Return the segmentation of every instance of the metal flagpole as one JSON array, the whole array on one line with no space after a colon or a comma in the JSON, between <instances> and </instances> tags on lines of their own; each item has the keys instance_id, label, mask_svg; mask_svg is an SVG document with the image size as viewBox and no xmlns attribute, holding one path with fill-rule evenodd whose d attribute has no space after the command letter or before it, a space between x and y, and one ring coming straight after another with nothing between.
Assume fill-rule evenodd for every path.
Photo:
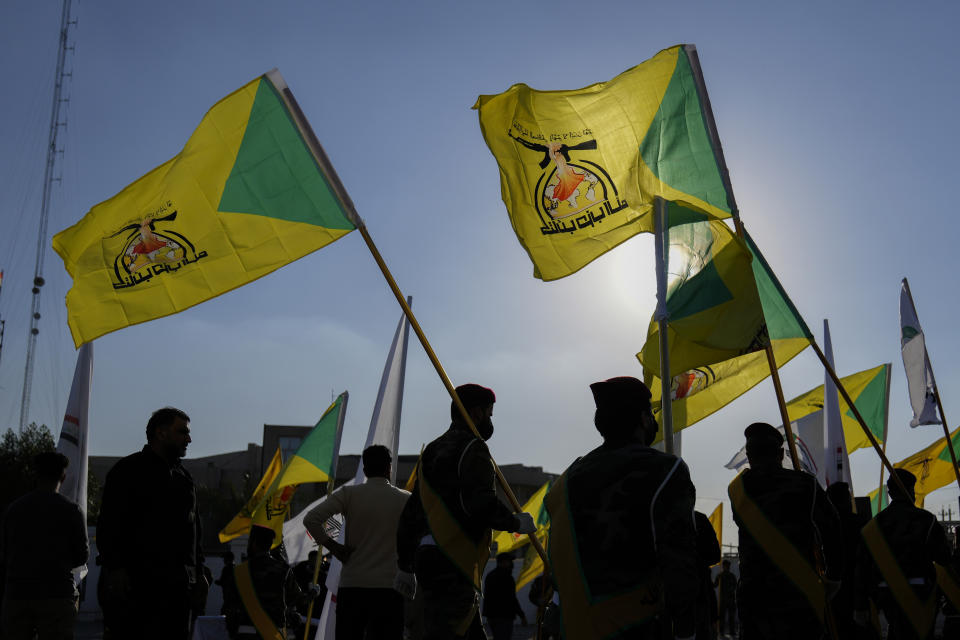
<instances>
[{"instance_id":1,"label":"metal flagpole","mask_svg":"<svg viewBox=\"0 0 960 640\"><path fill-rule=\"evenodd\" d=\"M948 451L950 452L952 463L958 485L960 488L960 468L958 468L957 458L950 435L934 373L926 346L926 342L924 337L924 355L927 369L930 373L935 398L940 416ZM908 281L904 278L903 283L906 290L915 314L916 314L916 309Z\"/></svg>"},{"instance_id":2,"label":"metal flagpole","mask_svg":"<svg viewBox=\"0 0 960 640\"><path fill-rule=\"evenodd\" d=\"M672 381L669 363L668 324L668 314L666 305L667 253L669 249L669 233L667 203L664 199L658 196L654 200L654 217L657 295L657 305L655 315L658 323L660 363L661 393L661 426L665 453L674 454L674 446L671 391Z\"/></svg>"},{"instance_id":3,"label":"metal flagpole","mask_svg":"<svg viewBox=\"0 0 960 640\"><path fill-rule=\"evenodd\" d=\"M291 91L277 71L274 70L266 74L282 97L314 158L325 175L334 194L344 207L344 211L360 233L409 322L452 400L472 433L480 438L479 433L463 404L456 393L455 388L444 369L371 237L364 222L359 216L351 199ZM499 467L491 458L497 479L515 513L522 512L522 507ZM542 559L546 573L550 573L550 564L545 550L535 535L529 535L529 540Z\"/></svg>"}]
</instances>

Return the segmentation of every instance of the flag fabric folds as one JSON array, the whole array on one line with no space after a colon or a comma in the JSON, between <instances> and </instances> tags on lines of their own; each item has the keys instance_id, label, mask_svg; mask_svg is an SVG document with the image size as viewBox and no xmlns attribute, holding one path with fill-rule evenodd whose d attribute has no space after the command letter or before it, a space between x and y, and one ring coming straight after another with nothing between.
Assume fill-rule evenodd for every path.
<instances>
[{"instance_id":1,"label":"flag fabric folds","mask_svg":"<svg viewBox=\"0 0 960 640\"><path fill-rule=\"evenodd\" d=\"M67 295L68 321L76 346L120 328L176 313L259 278L338 239L360 224L348 196L315 139L279 72L275 70L256 79L219 101L208 111L179 154L129 185L114 197L93 207L78 223L54 236L53 245L74 281Z\"/></svg>"},{"instance_id":2,"label":"flag fabric folds","mask_svg":"<svg viewBox=\"0 0 960 640\"><path fill-rule=\"evenodd\" d=\"M674 431L679 431L710 415L752 388L771 374L764 350L755 350L718 362L698 365L675 375L671 383L671 391ZM763 349L763 340L770 340L777 366L781 367L807 347L812 339L812 334L798 313L751 237L745 233L744 241L751 254L750 266L755 284L763 321L762 337L754 344L755 348ZM645 382L651 391L653 410L659 421L661 401L661 389L659 370L650 369L643 351L637 357L644 366ZM709 309L689 327L689 342L701 341L710 324ZM711 293L693 278L675 289L671 296L684 296L682 289L686 286L693 287L698 296L705 296L704 306L708 305ZM677 331L672 337L671 354L689 347L683 342L686 336ZM690 353L695 353L701 347L696 343L688 348ZM749 288L745 287L748 305L750 300ZM713 307L717 311L728 302ZM743 344L740 348L747 349L749 345ZM657 325L651 322L651 328Z\"/></svg>"},{"instance_id":3,"label":"flag fabric folds","mask_svg":"<svg viewBox=\"0 0 960 640\"><path fill-rule=\"evenodd\" d=\"M342 430L348 398L348 392L344 390L326 410L291 458L285 462L278 476L271 484L266 495L269 496L286 487L307 483L334 482Z\"/></svg>"},{"instance_id":4,"label":"flag fabric folds","mask_svg":"<svg viewBox=\"0 0 960 640\"><path fill-rule=\"evenodd\" d=\"M894 468L902 468L908 470L916 476L915 494L916 500L915 504L919 507L923 507L925 498L928 494L951 483L955 482L956 478L946 438L940 438L927 447L908 457L894 464ZM954 448L960 448L960 427L949 434ZM879 488L869 494L872 504L876 505L877 497L880 492Z\"/></svg>"},{"instance_id":5,"label":"flag fabric folds","mask_svg":"<svg viewBox=\"0 0 960 640\"><path fill-rule=\"evenodd\" d=\"M843 384L871 432L881 444L886 438L885 429L888 417L889 392L891 364L887 363L841 378ZM846 446L849 453L871 445L850 408L843 398L839 396L839 404ZM824 386L821 385L789 401L787 405L789 418L793 421L823 409L824 403Z\"/></svg>"},{"instance_id":6,"label":"flag fabric folds","mask_svg":"<svg viewBox=\"0 0 960 640\"><path fill-rule=\"evenodd\" d=\"M766 341L763 312L751 266L752 256L745 243L736 237L731 229L722 221L693 220L682 210L669 207L668 250L665 257L667 277L666 308L668 315L668 344L671 375L676 376L694 368L717 363L762 349ZM638 357L646 370L660 373L660 333L658 320L652 317L645 344Z\"/></svg>"},{"instance_id":7,"label":"flag fabric folds","mask_svg":"<svg viewBox=\"0 0 960 640\"><path fill-rule=\"evenodd\" d=\"M900 307L901 339L902 357L905 369L910 403L913 410L913 417L910 423L911 428L921 425L941 424L936 403L933 374L925 344L925 338L911 297L906 279L903 279L901 286Z\"/></svg>"},{"instance_id":8,"label":"flag fabric folds","mask_svg":"<svg viewBox=\"0 0 960 640\"><path fill-rule=\"evenodd\" d=\"M481 95L475 103L483 136L499 166L502 197L518 239L533 261L535 276L549 281L567 276L639 232L653 232L653 204L655 196L717 219L731 216L733 198L725 185L723 163L694 46L678 44L610 80L571 91L539 91L519 83L496 95Z\"/></svg>"},{"instance_id":9,"label":"flag fabric folds","mask_svg":"<svg viewBox=\"0 0 960 640\"><path fill-rule=\"evenodd\" d=\"M79 349L75 371L61 429L56 447L57 451L67 457L69 461L59 493L78 505L86 521L87 509L88 454L89 426L88 418L93 364L93 343L86 343ZM85 564L72 570L75 582L78 586L89 570Z\"/></svg>"},{"instance_id":10,"label":"flag fabric folds","mask_svg":"<svg viewBox=\"0 0 960 640\"><path fill-rule=\"evenodd\" d=\"M249 534L254 510L260 505L268 490L281 471L283 463L281 449L278 447L271 461L251 496L236 516L219 532L218 537L221 543L225 543L240 536Z\"/></svg>"}]
</instances>

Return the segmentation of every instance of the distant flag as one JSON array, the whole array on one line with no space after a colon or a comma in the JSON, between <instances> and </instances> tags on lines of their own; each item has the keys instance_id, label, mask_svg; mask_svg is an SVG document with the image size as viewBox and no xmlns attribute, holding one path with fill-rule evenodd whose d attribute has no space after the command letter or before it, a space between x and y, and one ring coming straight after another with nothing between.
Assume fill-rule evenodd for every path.
<instances>
[{"instance_id":1,"label":"distant flag","mask_svg":"<svg viewBox=\"0 0 960 640\"><path fill-rule=\"evenodd\" d=\"M403 313L397 327L381 378L378 395L372 416L364 449L373 445L382 445L390 449L394 462L391 482L395 484L400 423L401 418L409 328L407 317ZM315 640L333 639L336 626L336 602L342 565L338 558L332 557L326 580L327 592ZM366 477L360 464L351 484L362 484ZM338 537L338 542L344 543L346 532L349 522L345 522ZM412 306L412 298L407 297L407 305Z\"/></svg>"},{"instance_id":2,"label":"distant flag","mask_svg":"<svg viewBox=\"0 0 960 640\"><path fill-rule=\"evenodd\" d=\"M422 446L420 454L414 467L403 488L408 492L412 492L416 486L416 482L419 472L420 461L422 458L422 454L424 446Z\"/></svg>"},{"instance_id":3,"label":"distant flag","mask_svg":"<svg viewBox=\"0 0 960 640\"><path fill-rule=\"evenodd\" d=\"M524 553L521 568L516 580L516 591L520 590L538 576L544 572L544 565L541 557L533 545L528 545ZM544 548L548 547L549 526L543 528L539 528L535 534Z\"/></svg>"},{"instance_id":4,"label":"distant flag","mask_svg":"<svg viewBox=\"0 0 960 640\"><path fill-rule=\"evenodd\" d=\"M60 488L60 494L77 504L80 508L86 521L87 507L88 452L89 426L88 418L93 361L93 343L86 343L79 349L74 375L56 450L68 458L69 464L66 470L66 476ZM79 582L87 573L87 565L72 569L75 581Z\"/></svg>"},{"instance_id":5,"label":"distant flag","mask_svg":"<svg viewBox=\"0 0 960 640\"><path fill-rule=\"evenodd\" d=\"M725 168L713 124L695 46L678 44L608 81L569 91L539 91L518 83L498 95L481 95L475 104L483 137L499 165L502 197L518 239L533 261L535 276L546 281L566 277L637 233L653 231L653 204L655 196L713 218L730 218L732 200L724 181Z\"/></svg>"},{"instance_id":6,"label":"distant flag","mask_svg":"<svg viewBox=\"0 0 960 640\"><path fill-rule=\"evenodd\" d=\"M218 533L220 543L225 543L240 536L249 534L254 511L260 504L267 491L282 469L282 453L280 448L278 447L271 461L251 496L238 514Z\"/></svg>"},{"instance_id":7,"label":"distant flag","mask_svg":"<svg viewBox=\"0 0 960 640\"><path fill-rule=\"evenodd\" d=\"M74 281L67 295L68 321L76 346L114 330L176 313L261 277L342 237L360 224L351 203L281 75L274 69L219 101L206 114L179 154L137 180L112 198L93 207L80 222L54 236L53 245Z\"/></svg>"},{"instance_id":8,"label":"distant flag","mask_svg":"<svg viewBox=\"0 0 960 640\"><path fill-rule=\"evenodd\" d=\"M852 491L853 486L851 476L849 458L844 436L837 388L829 374L825 372L824 403L824 449L823 459L825 463L825 486L845 481ZM824 319L824 346L823 350L830 367L835 370L831 338L828 321Z\"/></svg>"},{"instance_id":9,"label":"distant flag","mask_svg":"<svg viewBox=\"0 0 960 640\"><path fill-rule=\"evenodd\" d=\"M721 502L714 510L709 517L709 519L717 538L718 544L722 549L722 542L723 538L722 533L723 511L723 503Z\"/></svg>"},{"instance_id":10,"label":"distant flag","mask_svg":"<svg viewBox=\"0 0 960 640\"><path fill-rule=\"evenodd\" d=\"M923 507L926 495L955 481L955 474L946 438L940 438L927 447L893 465L896 468L902 468L908 470L916 476L915 494L916 500L915 504L919 507ZM953 444L954 448L960 448L960 427L950 433L950 439ZM878 496L880 492L879 488L869 494L872 504L876 506Z\"/></svg>"},{"instance_id":11,"label":"distant flag","mask_svg":"<svg viewBox=\"0 0 960 640\"><path fill-rule=\"evenodd\" d=\"M906 278L901 283L900 305L901 347L913 417L910 423L911 428L921 425L941 424L938 414L933 374L925 344L925 337L910 295Z\"/></svg>"},{"instance_id":12,"label":"distant flag","mask_svg":"<svg viewBox=\"0 0 960 640\"><path fill-rule=\"evenodd\" d=\"M334 482L342 432L349 392L343 391L324 413L315 426L305 438L291 458L286 462L252 511L251 524L273 529L277 533L273 545L278 547L283 539L283 527L289 513L290 503L298 485L306 483Z\"/></svg>"},{"instance_id":13,"label":"distant flag","mask_svg":"<svg viewBox=\"0 0 960 640\"><path fill-rule=\"evenodd\" d=\"M710 415L752 388L770 375L769 365L761 344L741 345L745 353L713 364L700 365L675 375L671 385L674 431L679 431ZM751 266L762 311L766 337L770 340L777 366L781 367L811 344L812 335L749 234L745 233L744 238L747 247L752 255ZM669 297L685 297L684 288L689 287L704 300L698 304L707 305L730 294L730 289L705 287L694 278L675 287ZM638 356L644 366L645 382L651 391L653 410L659 421L661 401L661 386L658 370L651 369L642 351ZM671 359L674 350L682 347L679 331L671 347ZM651 321L651 330L657 323ZM710 324L703 324L705 331Z\"/></svg>"},{"instance_id":14,"label":"distant flag","mask_svg":"<svg viewBox=\"0 0 960 640\"><path fill-rule=\"evenodd\" d=\"M549 520L543 504L544 499L552 483L548 481L541 486L522 507L522 511L530 513L538 523L540 529L539 521L543 521L543 526L548 526ZM518 548L530 542L528 535L503 531L494 533L493 541L497 546L497 554L506 553Z\"/></svg>"}]
</instances>

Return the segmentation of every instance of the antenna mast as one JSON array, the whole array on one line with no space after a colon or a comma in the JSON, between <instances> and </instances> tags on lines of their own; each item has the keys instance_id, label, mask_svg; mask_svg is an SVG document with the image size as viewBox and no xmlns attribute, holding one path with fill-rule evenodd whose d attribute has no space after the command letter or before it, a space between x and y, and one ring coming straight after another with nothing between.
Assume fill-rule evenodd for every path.
<instances>
[{"instance_id":1,"label":"antenna mast","mask_svg":"<svg viewBox=\"0 0 960 640\"><path fill-rule=\"evenodd\" d=\"M66 120L61 122L61 106L69 101L69 97L63 99L62 94L64 81L73 74L65 71L66 53L75 49L68 45L69 30L71 25L76 25L76 21L70 21L71 0L64 0L62 11L57 62L54 87L41 207L34 278L33 281L30 323L19 425L22 434L28 420L37 336L39 332L40 308L40 291L45 282L43 275L43 268L47 239L47 231L51 191L53 182L60 181L61 177L54 177L54 170L58 153L62 155L62 149L58 149L58 134L61 127L66 127Z\"/></svg>"}]
</instances>

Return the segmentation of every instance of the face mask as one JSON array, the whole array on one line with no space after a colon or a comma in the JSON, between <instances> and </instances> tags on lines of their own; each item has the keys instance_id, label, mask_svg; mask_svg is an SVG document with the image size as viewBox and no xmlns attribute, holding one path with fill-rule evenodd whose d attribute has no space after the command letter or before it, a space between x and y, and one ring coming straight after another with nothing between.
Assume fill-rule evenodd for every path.
<instances>
[{"instance_id":1,"label":"face mask","mask_svg":"<svg viewBox=\"0 0 960 640\"><path fill-rule=\"evenodd\" d=\"M488 441L492 437L494 430L494 428L491 420L489 418L482 421L476 425L478 430L479 435L481 436L484 441Z\"/></svg>"}]
</instances>

